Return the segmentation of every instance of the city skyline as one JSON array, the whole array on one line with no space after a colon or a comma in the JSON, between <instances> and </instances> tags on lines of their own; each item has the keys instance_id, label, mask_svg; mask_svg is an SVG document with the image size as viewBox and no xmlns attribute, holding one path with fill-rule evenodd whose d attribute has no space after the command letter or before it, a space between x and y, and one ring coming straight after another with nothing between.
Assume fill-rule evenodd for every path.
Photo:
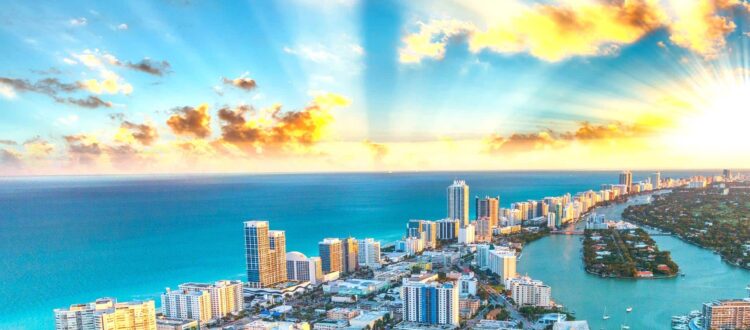
<instances>
[{"instance_id":1,"label":"city skyline","mask_svg":"<svg viewBox=\"0 0 750 330\"><path fill-rule=\"evenodd\" d=\"M750 4L741 0L513 1L491 4L482 1L410 2L342 0L320 2L292 0L273 2L218 3L181 1L110 3L77 2L6 2L0 26L0 42L12 51L0 56L0 175L187 173L225 173L559 169L650 169L743 168L750 164L749 133L744 127L749 115L741 106L750 102L748 55Z\"/></svg>"}]
</instances>

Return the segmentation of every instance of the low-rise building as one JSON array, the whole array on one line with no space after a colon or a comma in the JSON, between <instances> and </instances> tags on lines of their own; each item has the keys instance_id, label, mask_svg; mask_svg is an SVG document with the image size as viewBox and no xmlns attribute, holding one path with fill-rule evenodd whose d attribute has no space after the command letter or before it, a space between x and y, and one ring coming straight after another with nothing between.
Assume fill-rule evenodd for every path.
<instances>
[{"instance_id":1,"label":"low-rise building","mask_svg":"<svg viewBox=\"0 0 750 330\"><path fill-rule=\"evenodd\" d=\"M377 321L384 319L386 315L390 315L390 312L386 311L367 311L369 312L364 312L357 316L349 320L350 326L351 328L362 329L373 329Z\"/></svg>"},{"instance_id":2,"label":"low-rise building","mask_svg":"<svg viewBox=\"0 0 750 330\"><path fill-rule=\"evenodd\" d=\"M349 324L347 320L322 320L324 321L317 322L313 325L313 329L318 330L329 330L344 329L349 327Z\"/></svg>"},{"instance_id":3,"label":"low-rise building","mask_svg":"<svg viewBox=\"0 0 750 330\"><path fill-rule=\"evenodd\" d=\"M356 279L348 279L344 280L337 280L323 284L323 291L326 293L340 295L351 295L362 296L377 292L388 288L389 286L388 282L374 280Z\"/></svg>"},{"instance_id":4,"label":"low-rise building","mask_svg":"<svg viewBox=\"0 0 750 330\"><path fill-rule=\"evenodd\" d=\"M157 330L200 330L200 325L199 321L195 320L186 320L167 318L163 318L161 317L156 319Z\"/></svg>"},{"instance_id":5,"label":"low-rise building","mask_svg":"<svg viewBox=\"0 0 750 330\"><path fill-rule=\"evenodd\" d=\"M334 320L349 320L359 315L360 315L361 311L357 309L342 308L338 307L327 311L325 316L329 319Z\"/></svg>"}]
</instances>

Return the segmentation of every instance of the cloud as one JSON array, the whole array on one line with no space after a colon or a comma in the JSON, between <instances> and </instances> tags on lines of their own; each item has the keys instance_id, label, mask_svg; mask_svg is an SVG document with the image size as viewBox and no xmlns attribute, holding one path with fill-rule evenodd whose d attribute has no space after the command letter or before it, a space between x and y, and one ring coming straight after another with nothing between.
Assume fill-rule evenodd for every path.
<instances>
[{"instance_id":1,"label":"cloud","mask_svg":"<svg viewBox=\"0 0 750 330\"><path fill-rule=\"evenodd\" d=\"M114 56L110 54L101 52L97 50L92 51L88 49L79 54L70 55L83 65L99 74L100 79L90 79L84 80L79 83L85 89L95 94L100 94L104 93L111 94L116 94L120 93L126 95L132 93L133 89L131 85L115 72L108 68L111 66L122 66L121 62Z\"/></svg>"},{"instance_id":2,"label":"cloud","mask_svg":"<svg viewBox=\"0 0 750 330\"><path fill-rule=\"evenodd\" d=\"M53 152L54 148L52 144L38 136L24 142L23 145L27 156L37 159L44 158L48 156Z\"/></svg>"},{"instance_id":3,"label":"cloud","mask_svg":"<svg viewBox=\"0 0 750 330\"><path fill-rule=\"evenodd\" d=\"M231 85L238 88L246 91L250 91L254 90L257 86L256 81L252 79L247 77L248 73L246 72L241 76L237 78L231 79L224 77L222 79L223 83L227 85Z\"/></svg>"},{"instance_id":4,"label":"cloud","mask_svg":"<svg viewBox=\"0 0 750 330\"><path fill-rule=\"evenodd\" d=\"M127 24L123 23L120 24L116 26L117 30L128 30L129 26Z\"/></svg>"},{"instance_id":5,"label":"cloud","mask_svg":"<svg viewBox=\"0 0 750 330\"><path fill-rule=\"evenodd\" d=\"M0 139L0 144L7 145L17 145L18 143L16 141L10 140Z\"/></svg>"},{"instance_id":6,"label":"cloud","mask_svg":"<svg viewBox=\"0 0 750 330\"><path fill-rule=\"evenodd\" d=\"M151 145L158 139L158 133L156 127L148 124L136 124L129 121L123 121L116 136L116 140L123 142L129 142L127 143L137 142L145 146Z\"/></svg>"},{"instance_id":7,"label":"cloud","mask_svg":"<svg viewBox=\"0 0 750 330\"><path fill-rule=\"evenodd\" d=\"M507 137L496 135L489 136L486 140L487 152L506 152L511 153L528 152L545 149L566 147L573 143L585 143L645 137L655 134L661 128L670 124L660 119L645 119L632 124L627 124L616 122L605 124L592 124L588 122L581 122L575 131L559 132L552 130L548 130L535 133L514 133Z\"/></svg>"},{"instance_id":8,"label":"cloud","mask_svg":"<svg viewBox=\"0 0 750 330\"><path fill-rule=\"evenodd\" d=\"M97 160L103 153L103 148L101 144L94 136L83 134L76 135L72 135L64 136L67 146L68 155L72 164L91 165L95 164Z\"/></svg>"},{"instance_id":9,"label":"cloud","mask_svg":"<svg viewBox=\"0 0 750 330\"><path fill-rule=\"evenodd\" d=\"M670 41L679 46L690 50L708 59L715 58L726 45L726 36L735 30L736 26L732 20L719 14L719 10L726 10L743 3L737 0L695 0L688 2L677 2L675 6L676 20L669 26L670 34Z\"/></svg>"},{"instance_id":10,"label":"cloud","mask_svg":"<svg viewBox=\"0 0 750 330\"><path fill-rule=\"evenodd\" d=\"M210 115L207 113L208 109L208 104L203 104L195 108L188 106L175 109L173 115L168 118L167 124L176 135L194 136L200 138L206 138L211 134L210 121Z\"/></svg>"},{"instance_id":11,"label":"cloud","mask_svg":"<svg viewBox=\"0 0 750 330\"><path fill-rule=\"evenodd\" d=\"M54 98L59 103L64 103L76 105L81 107L94 109L95 108L104 107L108 108L112 107L112 102L105 101L100 98L96 96L89 96L83 99L67 97L69 98Z\"/></svg>"},{"instance_id":12,"label":"cloud","mask_svg":"<svg viewBox=\"0 0 750 330\"><path fill-rule=\"evenodd\" d=\"M156 62L146 58L136 63L128 62L123 63L119 64L131 69L158 76L162 76L165 74L170 72L171 67L170 63L164 60L159 62Z\"/></svg>"},{"instance_id":13,"label":"cloud","mask_svg":"<svg viewBox=\"0 0 750 330\"><path fill-rule=\"evenodd\" d=\"M441 60L445 55L446 49L451 40L465 39L471 52L489 51L504 54L526 53L545 61L556 62L576 56L604 56L617 54L622 46L633 44L648 34L658 29L666 28L670 34L670 42L708 58L713 57L725 47L727 35L735 30L735 24L728 18L721 15L721 11L728 10L736 6L748 6L740 0L706 0L661 2L654 0L619 0L615 1L564 1L547 4L519 5L505 14L488 19L482 27L471 22L453 19L432 20L426 23L417 22L418 30L404 36L399 51L399 60L403 63L419 63L425 59Z\"/></svg>"},{"instance_id":14,"label":"cloud","mask_svg":"<svg viewBox=\"0 0 750 330\"><path fill-rule=\"evenodd\" d=\"M78 18L74 18L69 20L69 24L73 26L83 26L87 25L88 20L84 17L80 17Z\"/></svg>"},{"instance_id":15,"label":"cloud","mask_svg":"<svg viewBox=\"0 0 750 330\"><path fill-rule=\"evenodd\" d=\"M0 166L10 168L16 168L21 167L22 163L21 156L20 154L12 150L6 149L0 149Z\"/></svg>"},{"instance_id":16,"label":"cloud","mask_svg":"<svg viewBox=\"0 0 750 330\"><path fill-rule=\"evenodd\" d=\"M373 159L376 163L381 163L386 156L388 155L389 151L388 147L384 144L380 143L376 143L370 140L366 140L362 142L370 151L372 155Z\"/></svg>"},{"instance_id":17,"label":"cloud","mask_svg":"<svg viewBox=\"0 0 750 330\"><path fill-rule=\"evenodd\" d=\"M4 77L0 77L0 92L4 90L3 95L10 98L14 98L17 92L32 92L42 94L50 97L58 103L65 103L87 108L112 107L112 103L103 100L96 96L89 96L85 98L63 97L57 95L63 93L71 93L85 89L89 89L80 83L66 83L62 82L56 78L47 78L34 82L24 79L19 79Z\"/></svg>"},{"instance_id":18,"label":"cloud","mask_svg":"<svg viewBox=\"0 0 750 330\"><path fill-rule=\"evenodd\" d=\"M239 106L233 109L226 107L218 110L218 116L223 122L221 140L237 147L248 153L271 153L275 154L284 153L305 153L325 135L333 117L330 111L334 108L348 105L349 101L345 98L336 94L329 93L316 96L312 102L302 110L285 112L281 110L281 106L277 105L258 114L250 106Z\"/></svg>"}]
</instances>

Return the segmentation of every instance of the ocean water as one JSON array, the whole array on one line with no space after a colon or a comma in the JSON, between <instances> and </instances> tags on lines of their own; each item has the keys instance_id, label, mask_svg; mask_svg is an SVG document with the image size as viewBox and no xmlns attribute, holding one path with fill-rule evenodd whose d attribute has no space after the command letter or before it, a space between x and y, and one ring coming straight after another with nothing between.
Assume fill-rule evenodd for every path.
<instances>
[{"instance_id":1,"label":"ocean water","mask_svg":"<svg viewBox=\"0 0 750 330\"><path fill-rule=\"evenodd\" d=\"M618 172L465 172L407 173L173 176L84 177L0 178L0 329L53 329L53 309L105 297L115 297L120 300L155 299L165 287L175 287L182 282L245 278L242 221L254 219L269 220L272 229L286 230L288 250L317 256L317 242L325 237L371 237L390 242L401 237L407 219L440 219L446 214L445 189L454 179L465 179L469 185L471 195L499 195L504 207L514 202L599 188L602 183L616 183ZM719 172L662 172L662 178ZM649 172L635 172L634 180L644 179ZM553 270L556 263L546 263L546 267Z\"/></svg>"}]
</instances>

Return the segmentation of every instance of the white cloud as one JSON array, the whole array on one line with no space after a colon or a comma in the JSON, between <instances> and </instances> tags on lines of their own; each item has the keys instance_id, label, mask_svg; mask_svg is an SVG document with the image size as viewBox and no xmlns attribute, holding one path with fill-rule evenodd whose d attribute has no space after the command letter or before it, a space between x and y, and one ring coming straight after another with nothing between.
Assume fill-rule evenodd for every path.
<instances>
[{"instance_id":1,"label":"white cloud","mask_svg":"<svg viewBox=\"0 0 750 330\"><path fill-rule=\"evenodd\" d=\"M76 114L72 114L67 116L61 117L56 119L55 123L59 126L69 126L75 123L79 120L79 116L75 115Z\"/></svg>"},{"instance_id":2,"label":"white cloud","mask_svg":"<svg viewBox=\"0 0 750 330\"><path fill-rule=\"evenodd\" d=\"M75 26L83 26L87 25L87 19L84 17L79 17L81 18L76 18L69 20L70 25Z\"/></svg>"},{"instance_id":3,"label":"white cloud","mask_svg":"<svg viewBox=\"0 0 750 330\"><path fill-rule=\"evenodd\" d=\"M0 83L0 95L7 99L14 99L16 96L14 89L10 86L6 84Z\"/></svg>"},{"instance_id":4,"label":"white cloud","mask_svg":"<svg viewBox=\"0 0 750 330\"><path fill-rule=\"evenodd\" d=\"M125 23L122 23L117 26L117 30L128 30L129 26Z\"/></svg>"}]
</instances>

